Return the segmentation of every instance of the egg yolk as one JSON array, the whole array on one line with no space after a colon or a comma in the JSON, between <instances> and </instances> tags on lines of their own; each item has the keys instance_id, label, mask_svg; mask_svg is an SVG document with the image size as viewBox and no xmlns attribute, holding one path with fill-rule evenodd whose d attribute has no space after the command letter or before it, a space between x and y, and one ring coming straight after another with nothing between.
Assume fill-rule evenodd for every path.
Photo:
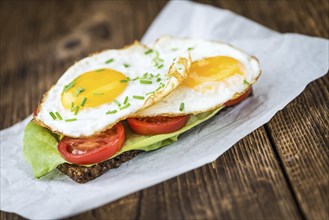
<instances>
[{"instance_id":1,"label":"egg yolk","mask_svg":"<svg viewBox=\"0 0 329 220\"><path fill-rule=\"evenodd\" d=\"M124 91L127 86L127 77L123 74L117 71L110 69L100 69L98 70L92 71L84 73L68 84L64 88L61 99L63 106L67 109L77 108L77 105L81 110L81 108L94 107L107 103L111 102Z\"/></svg>"},{"instance_id":2,"label":"egg yolk","mask_svg":"<svg viewBox=\"0 0 329 220\"><path fill-rule=\"evenodd\" d=\"M184 81L182 85L188 87L192 88L200 84L207 82L220 81L224 79L233 75L237 74L244 75L244 70L243 65L237 60L231 57L223 56L218 56L214 57L210 57L202 59L192 62L190 72L188 78Z\"/></svg>"}]
</instances>

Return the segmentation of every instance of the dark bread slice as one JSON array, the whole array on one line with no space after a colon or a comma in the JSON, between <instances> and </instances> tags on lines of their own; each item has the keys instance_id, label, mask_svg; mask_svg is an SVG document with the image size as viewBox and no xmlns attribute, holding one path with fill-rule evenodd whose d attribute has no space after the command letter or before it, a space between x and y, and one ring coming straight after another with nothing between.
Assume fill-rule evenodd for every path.
<instances>
[{"instance_id":1,"label":"dark bread slice","mask_svg":"<svg viewBox=\"0 0 329 220\"><path fill-rule=\"evenodd\" d=\"M116 157L92 166L90 167L81 166L73 164L63 163L65 164L60 164L57 168L62 172L67 175L73 180L79 183L85 183L91 180L96 178L104 173L110 169L119 167L121 164L133 158L143 151L132 150L134 151L128 151L121 154Z\"/></svg>"}]
</instances>

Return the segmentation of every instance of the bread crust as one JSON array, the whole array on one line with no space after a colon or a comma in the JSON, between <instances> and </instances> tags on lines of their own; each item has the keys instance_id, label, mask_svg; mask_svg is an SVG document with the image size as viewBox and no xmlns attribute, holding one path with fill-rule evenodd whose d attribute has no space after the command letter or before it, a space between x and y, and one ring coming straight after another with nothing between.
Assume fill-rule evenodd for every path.
<instances>
[{"instance_id":1,"label":"bread crust","mask_svg":"<svg viewBox=\"0 0 329 220\"><path fill-rule=\"evenodd\" d=\"M142 152L143 151L131 150L133 151L128 151L121 154L113 158L94 165L90 167L81 166L67 163L61 164L56 168L58 169L69 177L76 182L81 183L85 183L96 178L100 176L110 169L117 168L123 163L129 160L130 160Z\"/></svg>"}]
</instances>

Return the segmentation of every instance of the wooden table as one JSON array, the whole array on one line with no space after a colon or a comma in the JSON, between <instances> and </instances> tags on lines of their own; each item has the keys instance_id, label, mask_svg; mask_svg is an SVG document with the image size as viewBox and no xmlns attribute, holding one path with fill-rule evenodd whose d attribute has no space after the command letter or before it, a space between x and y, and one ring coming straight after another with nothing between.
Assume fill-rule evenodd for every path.
<instances>
[{"instance_id":1,"label":"wooden table","mask_svg":"<svg viewBox=\"0 0 329 220\"><path fill-rule=\"evenodd\" d=\"M144 190L137 192L111 203L71 218L72 219L237 219L329 219L329 125L329 76L327 75L307 86L304 92L281 111L268 123L241 140L214 162ZM23 119L31 113L44 93L73 62L94 52L108 48L119 48L141 38L152 21L167 2L164 1L1 1L1 80L0 84L1 94L1 129L8 127ZM215 0L206 3L231 10L279 32L294 32L327 38L329 34L329 3L325 0L302 1L292 0L281 1L263 0L255 1ZM1 211L1 219L22 219L18 215Z\"/></svg>"}]
</instances>

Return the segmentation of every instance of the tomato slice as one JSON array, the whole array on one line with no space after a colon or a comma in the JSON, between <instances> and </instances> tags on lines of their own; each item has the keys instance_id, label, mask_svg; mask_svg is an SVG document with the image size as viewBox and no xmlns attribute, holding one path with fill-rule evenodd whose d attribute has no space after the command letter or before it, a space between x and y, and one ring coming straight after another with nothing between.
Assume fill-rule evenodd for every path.
<instances>
[{"instance_id":1,"label":"tomato slice","mask_svg":"<svg viewBox=\"0 0 329 220\"><path fill-rule=\"evenodd\" d=\"M174 132L180 129L188 122L189 116L190 115L185 115L183 116L171 117L155 116L157 117L135 118L131 118L127 119L129 125L134 132L138 134L145 135L152 135L170 133Z\"/></svg>"},{"instance_id":2,"label":"tomato slice","mask_svg":"<svg viewBox=\"0 0 329 220\"><path fill-rule=\"evenodd\" d=\"M223 105L227 107L235 105L246 99L251 93L252 91L252 87L250 87L245 93L238 97L234 99L228 101Z\"/></svg>"},{"instance_id":3,"label":"tomato slice","mask_svg":"<svg viewBox=\"0 0 329 220\"><path fill-rule=\"evenodd\" d=\"M74 164L78 164L83 165L97 163L106 160L120 150L125 140L125 134L123 125L121 123L117 123L114 127L92 137L84 138L75 138L65 137L60 141L58 145L58 149L64 159Z\"/></svg>"}]
</instances>

